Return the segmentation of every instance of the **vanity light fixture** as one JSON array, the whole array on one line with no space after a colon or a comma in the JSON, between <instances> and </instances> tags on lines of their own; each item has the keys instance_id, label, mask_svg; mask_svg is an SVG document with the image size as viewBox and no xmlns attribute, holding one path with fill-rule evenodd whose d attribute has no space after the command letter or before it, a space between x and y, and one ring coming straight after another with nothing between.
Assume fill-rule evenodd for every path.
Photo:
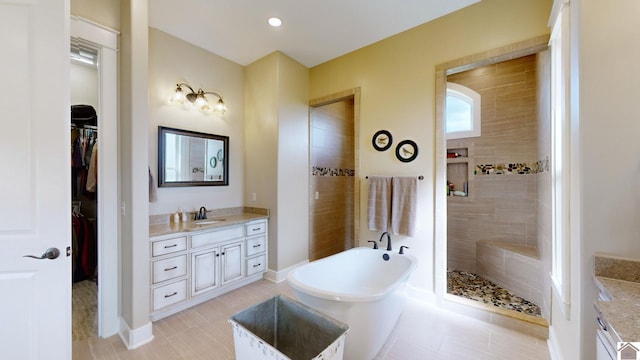
<instances>
[{"instance_id":1,"label":"vanity light fixture","mask_svg":"<svg viewBox=\"0 0 640 360\"><path fill-rule=\"evenodd\" d=\"M173 99L173 101L182 103L185 99L195 106L203 110L208 110L217 111L222 113L226 112L227 108L223 100L221 95L215 92L205 91L201 88L196 91L189 85L185 83L177 83ZM209 107L208 99L206 98L205 94L210 94L216 96L218 99L213 107ZM182 88L184 87L188 88L188 93Z\"/></svg>"}]
</instances>

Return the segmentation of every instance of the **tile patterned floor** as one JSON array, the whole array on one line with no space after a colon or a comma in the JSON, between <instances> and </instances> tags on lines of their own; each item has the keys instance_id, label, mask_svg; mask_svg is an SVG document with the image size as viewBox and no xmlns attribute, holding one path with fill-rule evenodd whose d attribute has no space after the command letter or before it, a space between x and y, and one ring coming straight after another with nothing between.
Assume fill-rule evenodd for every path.
<instances>
[{"instance_id":1,"label":"tile patterned floor","mask_svg":"<svg viewBox=\"0 0 640 360\"><path fill-rule=\"evenodd\" d=\"M128 352L117 335L106 339L101 339L94 336L73 342L73 359L139 360L190 359L234 360L233 335L227 320L231 315L247 307L281 293L293 297L290 287L285 283L277 284L263 280L153 323L154 341ZM458 359L501 360L513 359L515 353L519 359L542 360L550 359L545 341L534 337L468 317L456 314L410 298L402 315L392 333L375 360L422 360L427 359L448 360Z\"/></svg>"},{"instance_id":2,"label":"tile patterned floor","mask_svg":"<svg viewBox=\"0 0 640 360\"><path fill-rule=\"evenodd\" d=\"M493 305L504 309L511 310L537 317L542 317L540 307L533 303L516 295L509 291L478 275L472 273L452 270L447 272L447 289L448 293L459 296Z\"/></svg>"}]
</instances>

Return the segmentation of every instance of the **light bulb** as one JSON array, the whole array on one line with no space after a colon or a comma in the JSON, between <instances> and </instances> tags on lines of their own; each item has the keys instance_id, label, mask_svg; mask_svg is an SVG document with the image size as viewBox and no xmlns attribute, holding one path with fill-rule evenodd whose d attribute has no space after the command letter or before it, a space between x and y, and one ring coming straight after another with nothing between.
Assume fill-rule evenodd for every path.
<instances>
[{"instance_id":1,"label":"light bulb","mask_svg":"<svg viewBox=\"0 0 640 360\"><path fill-rule=\"evenodd\" d=\"M207 101L204 95L202 94L198 94L195 101L195 105L198 107L203 107L207 105Z\"/></svg>"},{"instance_id":2,"label":"light bulb","mask_svg":"<svg viewBox=\"0 0 640 360\"><path fill-rule=\"evenodd\" d=\"M219 99L216 104L215 106L215 110L221 112L226 112L227 108L225 104L222 99Z\"/></svg>"},{"instance_id":3,"label":"light bulb","mask_svg":"<svg viewBox=\"0 0 640 360\"><path fill-rule=\"evenodd\" d=\"M181 87L178 85L172 98L172 101L179 102L183 102L184 100L184 93Z\"/></svg>"}]
</instances>

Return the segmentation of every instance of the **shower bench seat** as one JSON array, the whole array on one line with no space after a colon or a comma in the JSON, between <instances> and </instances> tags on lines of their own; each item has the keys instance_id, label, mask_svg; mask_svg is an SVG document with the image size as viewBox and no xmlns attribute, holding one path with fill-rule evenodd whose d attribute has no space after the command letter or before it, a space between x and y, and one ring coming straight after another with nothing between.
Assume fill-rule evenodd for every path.
<instances>
[{"instance_id":1,"label":"shower bench seat","mask_svg":"<svg viewBox=\"0 0 640 360\"><path fill-rule=\"evenodd\" d=\"M536 304L542 304L542 267L539 253L536 247L491 240L481 240L476 243L477 260L476 266L478 274L490 280L500 286L509 290L516 295L528 300Z\"/></svg>"}]
</instances>

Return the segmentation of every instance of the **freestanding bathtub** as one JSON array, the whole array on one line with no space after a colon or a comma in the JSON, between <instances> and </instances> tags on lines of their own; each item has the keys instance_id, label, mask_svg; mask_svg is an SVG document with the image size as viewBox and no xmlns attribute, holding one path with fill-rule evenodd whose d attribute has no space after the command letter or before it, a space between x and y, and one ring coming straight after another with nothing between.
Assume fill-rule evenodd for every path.
<instances>
[{"instance_id":1,"label":"freestanding bathtub","mask_svg":"<svg viewBox=\"0 0 640 360\"><path fill-rule=\"evenodd\" d=\"M345 360L372 360L381 349L396 323L404 307L404 288L410 275L416 266L417 259L411 255L361 247L352 249L300 266L289 273L287 279L299 300L303 303L349 325L349 331L346 336L344 356ZM383 259L384 253L389 256L388 260Z\"/></svg>"}]
</instances>

